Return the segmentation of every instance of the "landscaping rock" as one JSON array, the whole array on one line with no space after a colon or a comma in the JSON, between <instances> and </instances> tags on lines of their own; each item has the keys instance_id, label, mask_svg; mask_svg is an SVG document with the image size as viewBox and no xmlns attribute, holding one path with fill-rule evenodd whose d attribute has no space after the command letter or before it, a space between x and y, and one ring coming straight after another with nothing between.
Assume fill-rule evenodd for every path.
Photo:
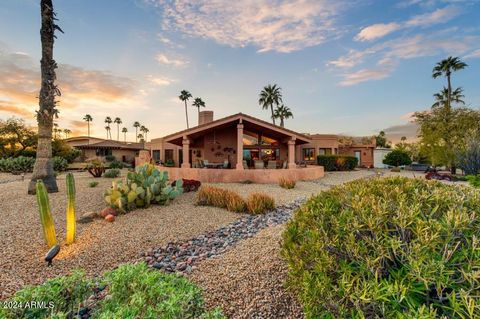
<instances>
[{"instance_id":1,"label":"landscaping rock","mask_svg":"<svg viewBox=\"0 0 480 319\"><path fill-rule=\"evenodd\" d=\"M117 216L118 214L114 209L110 207L107 207L105 208L101 211L99 215L103 218L107 217L109 215Z\"/></svg>"},{"instance_id":2,"label":"landscaping rock","mask_svg":"<svg viewBox=\"0 0 480 319\"><path fill-rule=\"evenodd\" d=\"M107 222L111 222L115 221L115 216L111 214L110 214L106 216L105 219Z\"/></svg>"}]
</instances>

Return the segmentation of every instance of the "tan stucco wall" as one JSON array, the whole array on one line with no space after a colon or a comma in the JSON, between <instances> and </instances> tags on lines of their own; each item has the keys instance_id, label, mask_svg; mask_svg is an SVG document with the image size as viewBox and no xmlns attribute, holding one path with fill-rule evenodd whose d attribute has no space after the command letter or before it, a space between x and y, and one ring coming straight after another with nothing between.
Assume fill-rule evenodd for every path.
<instances>
[{"instance_id":1,"label":"tan stucco wall","mask_svg":"<svg viewBox=\"0 0 480 319\"><path fill-rule=\"evenodd\" d=\"M364 146L358 146L352 145L354 146L342 147L339 150L339 154L341 154L351 156L355 156L355 151L360 151L361 153L361 159L359 165L361 167L369 167L367 168L373 167L374 161L374 147Z\"/></svg>"},{"instance_id":2,"label":"tan stucco wall","mask_svg":"<svg viewBox=\"0 0 480 319\"><path fill-rule=\"evenodd\" d=\"M335 135L330 135L318 136L312 135L314 136L309 136L312 138L312 142L307 144L296 146L296 151L295 158L296 162L303 161L303 149L313 148L315 150L314 155L315 159L320 153L319 149L331 149L333 154L337 153L339 148L338 137Z\"/></svg>"},{"instance_id":3,"label":"tan stucco wall","mask_svg":"<svg viewBox=\"0 0 480 319\"><path fill-rule=\"evenodd\" d=\"M124 156L126 157L125 161L129 163L135 161L136 151L132 150L112 150L112 154L117 160L122 161ZM96 156L96 150L94 149L85 149L83 150L82 150L84 157L85 155L85 160L90 161L88 160L98 159L102 160L105 158L103 157Z\"/></svg>"}]
</instances>

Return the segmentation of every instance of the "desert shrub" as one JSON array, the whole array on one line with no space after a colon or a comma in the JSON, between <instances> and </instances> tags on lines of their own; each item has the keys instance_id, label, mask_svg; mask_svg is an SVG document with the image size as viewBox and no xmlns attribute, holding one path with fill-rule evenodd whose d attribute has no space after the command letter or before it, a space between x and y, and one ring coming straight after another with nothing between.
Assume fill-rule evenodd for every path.
<instances>
[{"instance_id":1,"label":"desert shrub","mask_svg":"<svg viewBox=\"0 0 480 319\"><path fill-rule=\"evenodd\" d=\"M469 134L466 139L466 144L465 149L457 154L458 159L459 167L464 170L466 175L473 175L480 174L480 131L477 130Z\"/></svg>"},{"instance_id":2,"label":"desert shrub","mask_svg":"<svg viewBox=\"0 0 480 319\"><path fill-rule=\"evenodd\" d=\"M116 161L116 157L113 155L106 155L105 158L106 161L111 162Z\"/></svg>"},{"instance_id":3,"label":"desert shrub","mask_svg":"<svg viewBox=\"0 0 480 319\"><path fill-rule=\"evenodd\" d=\"M296 184L294 180L287 179L285 178L281 178L279 181L279 186L286 189L292 189L294 188Z\"/></svg>"},{"instance_id":4,"label":"desert shrub","mask_svg":"<svg viewBox=\"0 0 480 319\"><path fill-rule=\"evenodd\" d=\"M470 183L469 184L473 186L473 187L480 188L480 174L476 175L470 175L466 176L466 180Z\"/></svg>"},{"instance_id":5,"label":"desert shrub","mask_svg":"<svg viewBox=\"0 0 480 319\"><path fill-rule=\"evenodd\" d=\"M90 188L94 188L94 187L98 186L99 183L95 181L93 181L88 184L88 185Z\"/></svg>"},{"instance_id":6,"label":"desert shrub","mask_svg":"<svg viewBox=\"0 0 480 319\"><path fill-rule=\"evenodd\" d=\"M237 212L244 212L246 208L246 204L244 200L235 192L217 187L203 185L198 191L195 200L195 204L202 206L212 206L221 208L225 208L230 211Z\"/></svg>"},{"instance_id":7,"label":"desert shrub","mask_svg":"<svg viewBox=\"0 0 480 319\"><path fill-rule=\"evenodd\" d=\"M53 161L54 171L58 172L65 171L68 167L68 162L65 158L57 156L55 156L54 158L53 156Z\"/></svg>"},{"instance_id":8,"label":"desert shrub","mask_svg":"<svg viewBox=\"0 0 480 319\"><path fill-rule=\"evenodd\" d=\"M119 169L107 169L103 175L106 178L116 178L120 176L121 172Z\"/></svg>"},{"instance_id":9,"label":"desert shrub","mask_svg":"<svg viewBox=\"0 0 480 319\"><path fill-rule=\"evenodd\" d=\"M346 171L355 169L358 165L358 160L355 156L333 155L317 155L317 164L323 166L325 171Z\"/></svg>"},{"instance_id":10,"label":"desert shrub","mask_svg":"<svg viewBox=\"0 0 480 319\"><path fill-rule=\"evenodd\" d=\"M297 292L307 318L479 318L480 278L477 273L480 260L478 252L478 239L480 235L480 193L473 188L447 185L437 182L397 177L357 181L333 188L312 198L296 212L293 219L287 225L282 252L290 267L290 285Z\"/></svg>"},{"instance_id":11,"label":"desert shrub","mask_svg":"<svg viewBox=\"0 0 480 319\"><path fill-rule=\"evenodd\" d=\"M144 263L134 264L125 264L112 271L105 274L104 283L108 288L108 296L98 303L98 309L94 311L93 318L103 319L120 318L224 318L218 310L210 312L205 311L201 289L189 282L186 278L149 269Z\"/></svg>"},{"instance_id":12,"label":"desert shrub","mask_svg":"<svg viewBox=\"0 0 480 319\"><path fill-rule=\"evenodd\" d=\"M273 198L267 194L258 192L259 193L253 193L249 194L246 201L247 205L247 209L249 213L254 214L262 214L275 208L275 202Z\"/></svg>"},{"instance_id":13,"label":"desert shrub","mask_svg":"<svg viewBox=\"0 0 480 319\"><path fill-rule=\"evenodd\" d=\"M53 157L57 156L65 159L69 162L67 163L72 163L75 159L76 158L82 154L81 150L74 148L68 144L63 140L59 139L54 139L52 142L52 155Z\"/></svg>"},{"instance_id":14,"label":"desert shrub","mask_svg":"<svg viewBox=\"0 0 480 319\"><path fill-rule=\"evenodd\" d=\"M35 162L35 158L29 157L20 156L18 157L12 158L0 159L0 171L5 172L13 172L11 173L20 172L31 172L33 169Z\"/></svg>"},{"instance_id":15,"label":"desert shrub","mask_svg":"<svg viewBox=\"0 0 480 319\"><path fill-rule=\"evenodd\" d=\"M86 168L87 170L93 177L98 178L102 176L105 171L105 167L103 163L101 161L94 159L96 160L94 160L87 164Z\"/></svg>"},{"instance_id":16,"label":"desert shrub","mask_svg":"<svg viewBox=\"0 0 480 319\"><path fill-rule=\"evenodd\" d=\"M74 271L72 275L58 277L47 281L41 285L27 287L19 291L10 299L4 302L16 304L22 303L22 304L35 302L40 303L44 303L44 307L21 307L5 309L0 308L0 318L10 319L23 318L72 318L78 311L81 303L93 293L94 284L86 278L84 273L80 271Z\"/></svg>"},{"instance_id":17,"label":"desert shrub","mask_svg":"<svg viewBox=\"0 0 480 319\"><path fill-rule=\"evenodd\" d=\"M400 150L393 150L384 157L383 164L384 164L396 167L404 165L409 165L413 162L412 161L408 153L404 151Z\"/></svg>"},{"instance_id":18,"label":"desert shrub","mask_svg":"<svg viewBox=\"0 0 480 319\"><path fill-rule=\"evenodd\" d=\"M123 162L116 160L114 160L112 161L108 164L108 167L111 169L123 169L125 166Z\"/></svg>"}]
</instances>

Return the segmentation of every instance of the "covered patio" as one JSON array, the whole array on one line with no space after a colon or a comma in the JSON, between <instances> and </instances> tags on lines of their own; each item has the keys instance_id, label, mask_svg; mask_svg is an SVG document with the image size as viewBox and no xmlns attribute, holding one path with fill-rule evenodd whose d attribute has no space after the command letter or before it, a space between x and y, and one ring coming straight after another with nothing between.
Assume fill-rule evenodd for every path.
<instances>
[{"instance_id":1,"label":"covered patio","mask_svg":"<svg viewBox=\"0 0 480 319\"><path fill-rule=\"evenodd\" d=\"M323 168L318 166L300 167L295 162L295 156L296 146L309 143L311 139L306 136L241 113L210 122L163 137L163 142L179 147L179 159L180 167L161 167L170 172L171 178L182 178L195 179L206 182L238 182L248 180L264 183L277 182L281 177L297 180L317 179L323 176Z\"/></svg>"}]
</instances>

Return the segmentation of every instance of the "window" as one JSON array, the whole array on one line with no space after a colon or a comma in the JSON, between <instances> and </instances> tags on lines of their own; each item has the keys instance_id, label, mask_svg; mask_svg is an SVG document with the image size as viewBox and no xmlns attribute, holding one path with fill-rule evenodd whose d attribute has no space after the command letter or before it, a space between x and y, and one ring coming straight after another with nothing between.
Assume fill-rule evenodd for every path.
<instances>
[{"instance_id":1,"label":"window","mask_svg":"<svg viewBox=\"0 0 480 319\"><path fill-rule=\"evenodd\" d=\"M244 130L243 137L243 145L245 146L249 146L258 145L259 139L258 134L256 133Z\"/></svg>"},{"instance_id":2,"label":"window","mask_svg":"<svg viewBox=\"0 0 480 319\"><path fill-rule=\"evenodd\" d=\"M96 156L100 157L111 156L112 154L112 149L106 149L100 148L102 149L96 149Z\"/></svg>"},{"instance_id":3,"label":"window","mask_svg":"<svg viewBox=\"0 0 480 319\"><path fill-rule=\"evenodd\" d=\"M165 149L165 162L170 160L173 161L173 149Z\"/></svg>"},{"instance_id":4,"label":"window","mask_svg":"<svg viewBox=\"0 0 480 319\"><path fill-rule=\"evenodd\" d=\"M152 157L153 159L156 163L160 161L160 150L153 150L152 153Z\"/></svg>"},{"instance_id":5,"label":"window","mask_svg":"<svg viewBox=\"0 0 480 319\"><path fill-rule=\"evenodd\" d=\"M260 158L265 161L268 160L275 160L279 158L279 149L261 149L260 152Z\"/></svg>"},{"instance_id":6,"label":"window","mask_svg":"<svg viewBox=\"0 0 480 319\"><path fill-rule=\"evenodd\" d=\"M264 145L270 145L274 146L279 145L279 142L276 140L262 135L261 138L261 144Z\"/></svg>"},{"instance_id":7,"label":"window","mask_svg":"<svg viewBox=\"0 0 480 319\"><path fill-rule=\"evenodd\" d=\"M304 148L303 150L302 148L303 156L303 160L306 161L314 161L315 159L315 149L313 148Z\"/></svg>"},{"instance_id":8,"label":"window","mask_svg":"<svg viewBox=\"0 0 480 319\"><path fill-rule=\"evenodd\" d=\"M331 148L319 148L319 155L331 155L332 153L332 152Z\"/></svg>"}]
</instances>

